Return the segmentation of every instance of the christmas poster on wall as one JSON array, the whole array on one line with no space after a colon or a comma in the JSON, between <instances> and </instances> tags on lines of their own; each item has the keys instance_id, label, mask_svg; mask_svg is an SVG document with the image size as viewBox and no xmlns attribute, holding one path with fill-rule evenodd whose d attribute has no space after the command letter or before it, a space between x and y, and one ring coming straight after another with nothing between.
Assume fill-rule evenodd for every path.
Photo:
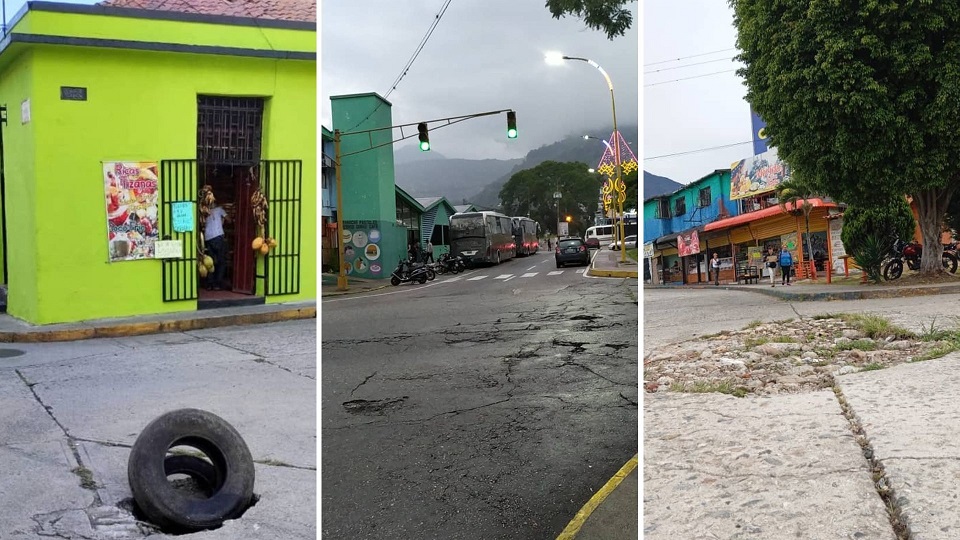
<instances>
[{"instance_id":1,"label":"christmas poster on wall","mask_svg":"<svg viewBox=\"0 0 960 540\"><path fill-rule=\"evenodd\" d=\"M158 164L154 162L103 162L103 172L108 230L108 250L110 262L155 258L155 243L158 239L157 220L158 188Z\"/></svg>"}]
</instances>

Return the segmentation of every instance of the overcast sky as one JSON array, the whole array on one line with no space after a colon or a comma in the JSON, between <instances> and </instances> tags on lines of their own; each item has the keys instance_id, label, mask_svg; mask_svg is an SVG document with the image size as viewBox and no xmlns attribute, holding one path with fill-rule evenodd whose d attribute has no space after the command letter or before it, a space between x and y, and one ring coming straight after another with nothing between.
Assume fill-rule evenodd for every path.
<instances>
[{"instance_id":1,"label":"overcast sky","mask_svg":"<svg viewBox=\"0 0 960 540\"><path fill-rule=\"evenodd\" d=\"M644 170L687 184L717 169L729 168L732 163L752 155L751 144L672 157L657 158L664 155L751 141L750 109L744 98L746 91L741 79L733 71L675 82L679 79L735 69L742 64L733 62L736 35L732 10L724 0L646 0L644 10L643 32L644 36L644 126Z\"/></svg>"},{"instance_id":2,"label":"overcast sky","mask_svg":"<svg viewBox=\"0 0 960 540\"><path fill-rule=\"evenodd\" d=\"M627 6L634 11L635 25L626 35L610 42L602 32L589 30L576 18L553 19L542 1L490 0L453 0L416 62L388 99L392 103L393 123L398 124L508 108L517 111L519 139L507 140L505 114L469 121L436 131L431 124L431 148L449 158L519 158L531 150L583 131L612 125L610 95L602 75L585 62L567 61L563 66L546 66L543 53L553 50L594 60L606 70L614 83L618 123L636 125L638 116L638 31L637 2ZM385 1L327 1L321 3L321 112L323 125L331 128L330 95L372 92L384 95L420 42L445 0L410 0L401 2Z\"/></svg>"}]
</instances>

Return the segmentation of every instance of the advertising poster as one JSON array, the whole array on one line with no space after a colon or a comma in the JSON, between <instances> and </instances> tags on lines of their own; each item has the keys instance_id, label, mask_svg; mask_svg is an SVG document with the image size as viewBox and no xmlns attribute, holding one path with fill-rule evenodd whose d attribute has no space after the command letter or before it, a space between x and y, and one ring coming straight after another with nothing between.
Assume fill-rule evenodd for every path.
<instances>
[{"instance_id":1,"label":"advertising poster","mask_svg":"<svg viewBox=\"0 0 960 540\"><path fill-rule=\"evenodd\" d=\"M344 245L344 259L343 263L347 274L352 276L377 279L389 273L392 269L384 269L381 257L381 232L377 221L344 221L344 229L341 234Z\"/></svg>"},{"instance_id":2,"label":"advertising poster","mask_svg":"<svg viewBox=\"0 0 960 540\"><path fill-rule=\"evenodd\" d=\"M785 249L791 252L796 252L798 245L798 236L796 232L792 232L780 236L781 240L780 245L781 245L781 249Z\"/></svg>"},{"instance_id":3,"label":"advertising poster","mask_svg":"<svg viewBox=\"0 0 960 540\"><path fill-rule=\"evenodd\" d=\"M158 175L158 164L154 162L103 162L103 175L107 218L109 262L149 259L155 257L155 243L158 239L157 214L159 180Z\"/></svg>"},{"instance_id":4,"label":"advertising poster","mask_svg":"<svg viewBox=\"0 0 960 540\"><path fill-rule=\"evenodd\" d=\"M774 148L765 152L732 164L731 169L731 190L730 199L734 200L752 196L771 191L779 184L789 179L790 175L789 167L779 159L776 149Z\"/></svg>"},{"instance_id":5,"label":"advertising poster","mask_svg":"<svg viewBox=\"0 0 960 540\"><path fill-rule=\"evenodd\" d=\"M695 230L691 233L677 236L678 253L682 257L693 255L700 253L700 248L698 235Z\"/></svg>"},{"instance_id":6,"label":"advertising poster","mask_svg":"<svg viewBox=\"0 0 960 540\"><path fill-rule=\"evenodd\" d=\"M758 246L751 246L747 248L748 262L748 266L756 266L759 270L763 265L763 249Z\"/></svg>"},{"instance_id":7,"label":"advertising poster","mask_svg":"<svg viewBox=\"0 0 960 540\"><path fill-rule=\"evenodd\" d=\"M753 151L755 155L762 154L768 150L767 142L766 123L751 107L751 123L753 134Z\"/></svg>"}]
</instances>

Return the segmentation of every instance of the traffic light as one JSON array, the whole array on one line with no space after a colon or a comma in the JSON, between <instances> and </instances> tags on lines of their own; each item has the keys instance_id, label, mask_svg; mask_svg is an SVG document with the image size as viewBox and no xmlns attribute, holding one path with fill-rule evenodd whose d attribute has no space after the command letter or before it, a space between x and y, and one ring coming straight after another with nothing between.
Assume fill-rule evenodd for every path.
<instances>
[{"instance_id":1,"label":"traffic light","mask_svg":"<svg viewBox=\"0 0 960 540\"><path fill-rule=\"evenodd\" d=\"M428 132L428 128L426 123L418 123L419 139L419 147L421 151L430 151L430 145Z\"/></svg>"},{"instance_id":2,"label":"traffic light","mask_svg":"<svg viewBox=\"0 0 960 540\"><path fill-rule=\"evenodd\" d=\"M572 222L572 217L568 215L567 215L565 219L566 222L568 223Z\"/></svg>"},{"instance_id":3,"label":"traffic light","mask_svg":"<svg viewBox=\"0 0 960 540\"><path fill-rule=\"evenodd\" d=\"M507 111L507 137L511 139L517 138L518 134L516 123L516 113L512 111Z\"/></svg>"}]
</instances>

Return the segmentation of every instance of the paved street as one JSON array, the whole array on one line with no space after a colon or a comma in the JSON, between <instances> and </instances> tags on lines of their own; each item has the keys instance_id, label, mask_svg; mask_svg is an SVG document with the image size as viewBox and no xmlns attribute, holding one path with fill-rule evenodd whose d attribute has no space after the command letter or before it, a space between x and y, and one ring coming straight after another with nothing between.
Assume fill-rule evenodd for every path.
<instances>
[{"instance_id":1,"label":"paved street","mask_svg":"<svg viewBox=\"0 0 960 540\"><path fill-rule=\"evenodd\" d=\"M454 276L441 276L425 285L407 284L375 292L328 299L321 305L322 536L331 539L443 538L448 539L554 539L581 507L637 450L637 381L638 333L636 280L590 278L583 275L583 267L555 268L552 253L542 253Z\"/></svg>"},{"instance_id":2,"label":"paved street","mask_svg":"<svg viewBox=\"0 0 960 540\"><path fill-rule=\"evenodd\" d=\"M897 511L915 539L954 539L960 524L955 483L943 480L954 475L960 426L956 421L955 396L960 389L960 355L953 353L939 359L835 377L839 397L831 389L765 397L665 392L644 394L644 537L654 539L693 538L845 538L898 539L880 491L894 490ZM956 308L960 294L837 302L785 302L748 291L702 290L645 290L645 356L654 353L658 346L724 330L739 329L754 320L770 321L840 312L875 313L919 333L933 324L942 329L956 327ZM879 488L875 485L877 465L886 471ZM862 429L864 437L858 439L853 430Z\"/></svg>"},{"instance_id":3,"label":"paved street","mask_svg":"<svg viewBox=\"0 0 960 540\"><path fill-rule=\"evenodd\" d=\"M246 440L256 464L255 494L261 499L240 518L219 529L187 536L203 540L287 539L314 538L316 534L316 415L316 328L314 319L291 322L128 338L40 344L6 344L0 347L0 454L0 539L9 540L53 537L76 540L96 538L133 539L147 536L125 509L131 496L127 480L129 448L146 424L164 412L183 407L206 409L230 422Z\"/></svg>"}]
</instances>

